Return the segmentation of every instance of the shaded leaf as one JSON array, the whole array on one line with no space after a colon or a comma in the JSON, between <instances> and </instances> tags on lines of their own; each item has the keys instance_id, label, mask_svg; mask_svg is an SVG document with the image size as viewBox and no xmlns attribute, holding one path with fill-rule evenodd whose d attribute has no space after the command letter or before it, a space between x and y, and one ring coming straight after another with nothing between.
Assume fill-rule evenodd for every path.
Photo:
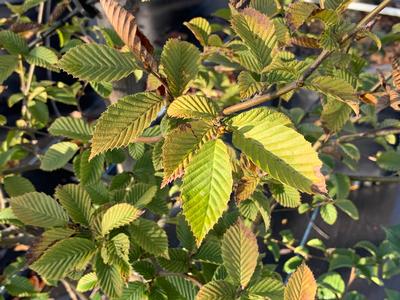
<instances>
[{"instance_id":1,"label":"shaded leaf","mask_svg":"<svg viewBox=\"0 0 400 300\"><path fill-rule=\"evenodd\" d=\"M228 274L234 282L240 284L243 289L247 286L253 274L257 264L258 252L258 247L256 237L243 223L244 222L240 221L234 225L230 227L224 235L221 246L223 262Z\"/></svg>"},{"instance_id":2,"label":"shaded leaf","mask_svg":"<svg viewBox=\"0 0 400 300\"><path fill-rule=\"evenodd\" d=\"M38 273L42 276L49 280L50 279L57 280L64 277L69 271L76 269L83 269L91 259L96 250L96 246L92 241L82 238L74 237L65 239L57 243L46 251L35 263L31 265L31 269Z\"/></svg>"},{"instance_id":3,"label":"shaded leaf","mask_svg":"<svg viewBox=\"0 0 400 300\"><path fill-rule=\"evenodd\" d=\"M7 193L10 197L14 197L22 195L26 193L33 192L35 191L35 187L32 184L28 179L18 175L13 175L15 176L8 176L4 178L4 188Z\"/></svg>"},{"instance_id":4,"label":"shaded leaf","mask_svg":"<svg viewBox=\"0 0 400 300\"><path fill-rule=\"evenodd\" d=\"M61 206L52 198L43 193L31 192L11 199L11 206L14 213L20 221L27 225L37 226L46 228L48 227L65 226L68 221L68 216Z\"/></svg>"},{"instance_id":5,"label":"shaded leaf","mask_svg":"<svg viewBox=\"0 0 400 300\"><path fill-rule=\"evenodd\" d=\"M83 119L79 119L71 117L59 117L54 121L48 129L49 133L55 136L63 136L72 139L77 139L86 142L90 140L92 135L92 129L90 125L86 123Z\"/></svg>"},{"instance_id":6,"label":"shaded leaf","mask_svg":"<svg viewBox=\"0 0 400 300\"><path fill-rule=\"evenodd\" d=\"M135 141L151 123L157 116L164 104L163 99L155 94L143 92L121 98L120 100L108 107L107 111L102 114L96 124L93 136L91 154L90 159L101 153L111 149L120 148L126 146Z\"/></svg>"},{"instance_id":7,"label":"shaded leaf","mask_svg":"<svg viewBox=\"0 0 400 300\"><path fill-rule=\"evenodd\" d=\"M68 162L75 154L79 148L76 144L69 142L61 142L51 146L49 148L41 159L41 163L40 168L46 171L52 171L64 167Z\"/></svg>"},{"instance_id":8,"label":"shaded leaf","mask_svg":"<svg viewBox=\"0 0 400 300\"><path fill-rule=\"evenodd\" d=\"M200 52L195 46L187 42L174 39L170 39L164 46L160 61L167 79L168 86L172 93L176 97L182 95L187 89L191 81L194 80L199 70L200 62Z\"/></svg>"}]
</instances>

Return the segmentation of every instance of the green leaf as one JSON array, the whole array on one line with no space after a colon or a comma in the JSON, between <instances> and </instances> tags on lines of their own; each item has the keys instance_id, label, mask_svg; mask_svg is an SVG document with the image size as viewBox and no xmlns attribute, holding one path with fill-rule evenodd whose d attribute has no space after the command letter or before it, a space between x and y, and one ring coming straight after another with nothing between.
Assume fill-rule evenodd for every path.
<instances>
[{"instance_id":1,"label":"green leaf","mask_svg":"<svg viewBox=\"0 0 400 300\"><path fill-rule=\"evenodd\" d=\"M320 210L320 213L322 218L327 224L332 225L336 222L337 216L337 211L336 207L332 204L328 203L328 204L322 206Z\"/></svg>"},{"instance_id":2,"label":"green leaf","mask_svg":"<svg viewBox=\"0 0 400 300\"><path fill-rule=\"evenodd\" d=\"M352 1L350 0L320 0L321 7L325 9L329 9L341 11L344 11L347 7Z\"/></svg>"},{"instance_id":3,"label":"green leaf","mask_svg":"<svg viewBox=\"0 0 400 300\"><path fill-rule=\"evenodd\" d=\"M14 213L20 221L27 225L37 226L46 228L50 227L65 226L68 221L68 216L61 206L52 198L43 193L31 192L11 199L11 206Z\"/></svg>"},{"instance_id":4,"label":"green leaf","mask_svg":"<svg viewBox=\"0 0 400 300\"><path fill-rule=\"evenodd\" d=\"M49 69L54 71L58 70L57 66L56 66L58 62L58 58L56 54L50 49L46 47L42 46L39 46L34 48L27 54L25 56L26 61L30 64Z\"/></svg>"},{"instance_id":5,"label":"green leaf","mask_svg":"<svg viewBox=\"0 0 400 300\"><path fill-rule=\"evenodd\" d=\"M297 189L287 185L279 183L269 183L268 185L272 194L273 198L280 204L285 207L289 207L293 208L298 207L301 203L301 198L300 194Z\"/></svg>"},{"instance_id":6,"label":"green leaf","mask_svg":"<svg viewBox=\"0 0 400 300\"><path fill-rule=\"evenodd\" d=\"M171 248L168 250L168 254L169 258L167 259L163 257L158 258L158 261L161 267L166 270L175 273L184 273L188 272L189 266L190 264L189 259L189 255L185 250L177 248Z\"/></svg>"},{"instance_id":7,"label":"green leaf","mask_svg":"<svg viewBox=\"0 0 400 300\"><path fill-rule=\"evenodd\" d=\"M25 55L29 52L29 48L27 43L22 37L15 33L11 31L7 30L2 30L4 31L0 31L0 46L4 48L9 54L21 54Z\"/></svg>"},{"instance_id":8,"label":"green leaf","mask_svg":"<svg viewBox=\"0 0 400 300\"><path fill-rule=\"evenodd\" d=\"M97 255L95 263L95 270L99 285L106 295L111 298L118 297L122 295L124 286L124 282L123 278L120 273L119 267L115 265L108 265L104 263L100 255Z\"/></svg>"},{"instance_id":9,"label":"green leaf","mask_svg":"<svg viewBox=\"0 0 400 300\"><path fill-rule=\"evenodd\" d=\"M73 48L66 53L59 62L59 67L73 76L82 80L93 81L103 81L107 82L112 81L116 81L126 77L138 68L131 54L126 53L122 53L114 49L104 45L93 44L85 44Z\"/></svg>"},{"instance_id":10,"label":"green leaf","mask_svg":"<svg viewBox=\"0 0 400 300\"><path fill-rule=\"evenodd\" d=\"M258 252L258 247L256 237L243 223L242 221L238 221L235 225L230 227L224 235L221 246L223 262L228 274L236 284L240 284L243 290L247 286L253 274L257 264Z\"/></svg>"},{"instance_id":11,"label":"green leaf","mask_svg":"<svg viewBox=\"0 0 400 300\"><path fill-rule=\"evenodd\" d=\"M196 239L197 245L199 245L209 231L217 222L227 208L227 204L229 200L233 182L231 165L227 147L221 140L215 140L204 144L189 163L184 176L182 189L183 209L183 213Z\"/></svg>"},{"instance_id":12,"label":"green leaf","mask_svg":"<svg viewBox=\"0 0 400 300\"><path fill-rule=\"evenodd\" d=\"M119 299L120 300L146 300L148 299L146 291L147 289L145 284L141 282L135 281L137 282L129 282L125 288L124 289L122 295Z\"/></svg>"},{"instance_id":13,"label":"green leaf","mask_svg":"<svg viewBox=\"0 0 400 300\"><path fill-rule=\"evenodd\" d=\"M195 18L194 18L188 22L184 22L184 25L189 28L203 47L207 45L208 43L208 39L211 33L211 27L208 21L205 19L201 17L197 17Z\"/></svg>"},{"instance_id":14,"label":"green leaf","mask_svg":"<svg viewBox=\"0 0 400 300\"><path fill-rule=\"evenodd\" d=\"M143 218L138 218L130 227L130 231L132 239L142 248L147 252L156 256L162 256L168 258L168 239L165 231L161 228L154 222Z\"/></svg>"},{"instance_id":15,"label":"green leaf","mask_svg":"<svg viewBox=\"0 0 400 300\"><path fill-rule=\"evenodd\" d=\"M30 260L33 261L38 259L46 250L57 242L61 240L63 240L72 236L75 232L75 230L68 228L63 228L57 227L59 228L52 228L47 230L43 233L38 241L33 244L30 250Z\"/></svg>"},{"instance_id":16,"label":"green leaf","mask_svg":"<svg viewBox=\"0 0 400 300\"><path fill-rule=\"evenodd\" d=\"M220 280L216 280L218 281L212 281L203 286L200 290L196 297L196 300L233 300L237 297L235 297L236 293L236 288L228 282Z\"/></svg>"},{"instance_id":17,"label":"green leaf","mask_svg":"<svg viewBox=\"0 0 400 300\"><path fill-rule=\"evenodd\" d=\"M262 91L266 88L267 84L265 82L261 82L255 79L251 73L246 71L241 71L238 77L238 81L240 93L241 98L247 98L253 96L253 95Z\"/></svg>"},{"instance_id":18,"label":"green leaf","mask_svg":"<svg viewBox=\"0 0 400 300\"><path fill-rule=\"evenodd\" d=\"M339 132L350 118L350 115L352 111L351 107L345 103L335 100L334 98L328 97L327 101L325 105L323 105L323 110L321 114L321 120L326 127L333 133Z\"/></svg>"},{"instance_id":19,"label":"green leaf","mask_svg":"<svg viewBox=\"0 0 400 300\"><path fill-rule=\"evenodd\" d=\"M341 299L345 291L346 287L346 286L342 278L338 273L334 272L330 272L325 274L318 278L318 299Z\"/></svg>"},{"instance_id":20,"label":"green leaf","mask_svg":"<svg viewBox=\"0 0 400 300\"><path fill-rule=\"evenodd\" d=\"M96 124L93 136L91 155L90 159L101 153L111 149L120 148L126 146L135 141L151 123L157 116L159 112L164 105L163 99L157 95L152 93L144 92L124 97L108 107L107 111L102 114Z\"/></svg>"},{"instance_id":21,"label":"green leaf","mask_svg":"<svg viewBox=\"0 0 400 300\"><path fill-rule=\"evenodd\" d=\"M218 113L218 108L216 104L211 100L206 97L202 96L192 95L185 95L177 98L172 102L167 111L168 115L174 117L178 118L191 119L201 119L199 120L208 119L212 119L216 117Z\"/></svg>"},{"instance_id":22,"label":"green leaf","mask_svg":"<svg viewBox=\"0 0 400 300\"><path fill-rule=\"evenodd\" d=\"M143 155L145 151L145 144L143 143L138 143L137 142L130 144L128 147L128 151L131 157L136 160L140 159Z\"/></svg>"},{"instance_id":23,"label":"green leaf","mask_svg":"<svg viewBox=\"0 0 400 300\"><path fill-rule=\"evenodd\" d=\"M41 163L40 168L45 171L52 171L64 167L68 162L75 154L79 148L75 143L67 142L61 142L51 146L44 155L41 159Z\"/></svg>"},{"instance_id":24,"label":"green leaf","mask_svg":"<svg viewBox=\"0 0 400 300\"><path fill-rule=\"evenodd\" d=\"M293 2L288 8L286 15L287 22L292 30L292 31L296 31L301 25L303 25L306 20L311 16L314 11L318 9L318 8L315 4L302 2Z\"/></svg>"},{"instance_id":25,"label":"green leaf","mask_svg":"<svg viewBox=\"0 0 400 300\"><path fill-rule=\"evenodd\" d=\"M104 98L108 98L109 97L111 93L113 88L112 83L108 82L98 82L92 81L91 80L90 85L96 92L97 93Z\"/></svg>"},{"instance_id":26,"label":"green leaf","mask_svg":"<svg viewBox=\"0 0 400 300\"><path fill-rule=\"evenodd\" d=\"M31 265L31 269L43 276L48 280L57 280L63 278L68 272L76 269L81 270L85 268L95 253L96 247L94 243L87 239L76 237L71 237L58 242L44 253L36 262Z\"/></svg>"},{"instance_id":27,"label":"green leaf","mask_svg":"<svg viewBox=\"0 0 400 300\"><path fill-rule=\"evenodd\" d=\"M259 167L266 172L273 178L283 183L307 193L326 193L325 181L323 176L320 171L322 164L318 157L317 153L312 147L310 143L305 140L303 136L292 129L286 126L279 114L270 111L269 117L261 119L257 118L249 123L245 122L255 113L250 110L231 119L230 125L234 132L233 137L233 144L243 152Z\"/></svg>"},{"instance_id":28,"label":"green leaf","mask_svg":"<svg viewBox=\"0 0 400 300\"><path fill-rule=\"evenodd\" d=\"M82 185L88 186L91 185L98 184L101 178L103 171L103 167L105 158L104 155L99 155L89 161L90 154L90 150L86 150L74 159L74 170L76 175L80 180Z\"/></svg>"},{"instance_id":29,"label":"green leaf","mask_svg":"<svg viewBox=\"0 0 400 300\"><path fill-rule=\"evenodd\" d=\"M312 79L306 83L304 87L321 93L327 96L343 102L349 104L354 104L359 102L356 96L356 93L352 85L345 80L341 78L337 77L325 76L317 76Z\"/></svg>"},{"instance_id":30,"label":"green leaf","mask_svg":"<svg viewBox=\"0 0 400 300\"><path fill-rule=\"evenodd\" d=\"M182 128L180 127L170 131L166 137L162 149L162 159L164 171L164 175L162 185L162 187L174 180L182 176L188 164L192 159L194 154L206 141L210 140L213 130L211 126L201 121L193 122Z\"/></svg>"},{"instance_id":31,"label":"green leaf","mask_svg":"<svg viewBox=\"0 0 400 300\"><path fill-rule=\"evenodd\" d=\"M1 55L0 58L0 83L3 83L14 71L17 68L18 64L18 57L15 55Z\"/></svg>"},{"instance_id":32,"label":"green leaf","mask_svg":"<svg viewBox=\"0 0 400 300\"><path fill-rule=\"evenodd\" d=\"M239 53L241 60L246 59L252 60L257 63L250 63L255 66L255 72L262 73L264 69L272 62L272 53L277 44L277 41L275 33L275 27L272 21L265 15L252 8L245 8L240 13L233 15L231 23L234 30L242 40L249 50Z\"/></svg>"},{"instance_id":33,"label":"green leaf","mask_svg":"<svg viewBox=\"0 0 400 300\"><path fill-rule=\"evenodd\" d=\"M335 205L338 207L350 217L355 220L358 220L359 218L359 213L357 208L353 202L349 200L344 199L340 199L335 201Z\"/></svg>"},{"instance_id":34,"label":"green leaf","mask_svg":"<svg viewBox=\"0 0 400 300\"><path fill-rule=\"evenodd\" d=\"M29 180L23 177L18 175L13 175L15 176L8 176L4 178L4 188L7 193L10 197L14 197L22 195L26 193L33 192L35 191L35 188Z\"/></svg>"},{"instance_id":35,"label":"green leaf","mask_svg":"<svg viewBox=\"0 0 400 300\"><path fill-rule=\"evenodd\" d=\"M251 0L250 5L250 7L252 7L255 9L268 16L271 17L278 13L278 9L277 2L274 0Z\"/></svg>"},{"instance_id":36,"label":"green leaf","mask_svg":"<svg viewBox=\"0 0 400 300\"><path fill-rule=\"evenodd\" d=\"M128 193L125 198L125 201L132 204L136 207L138 208L142 208L144 207L152 201L156 194L158 190L157 186L143 183L138 183L133 185Z\"/></svg>"},{"instance_id":37,"label":"green leaf","mask_svg":"<svg viewBox=\"0 0 400 300\"><path fill-rule=\"evenodd\" d=\"M51 135L58 136L63 136L71 139L75 139L80 140L84 142L88 142L92 136L92 129L90 125L86 123L83 119L79 119L71 117L59 117L52 123L48 130Z\"/></svg>"},{"instance_id":38,"label":"green leaf","mask_svg":"<svg viewBox=\"0 0 400 300\"><path fill-rule=\"evenodd\" d=\"M167 276L166 279L176 290L185 300L194 300L196 295L198 291L198 288L190 281L186 279L179 276Z\"/></svg>"},{"instance_id":39,"label":"green leaf","mask_svg":"<svg viewBox=\"0 0 400 300\"><path fill-rule=\"evenodd\" d=\"M278 279L271 278L265 277L267 278L263 278L248 288L250 295L253 295L265 298L271 300L280 300L283 298L284 292L284 286L281 281L277 280Z\"/></svg>"},{"instance_id":40,"label":"green leaf","mask_svg":"<svg viewBox=\"0 0 400 300\"><path fill-rule=\"evenodd\" d=\"M383 169L391 171L399 171L400 169L400 152L390 151L385 151L387 152L382 152L377 158L377 164Z\"/></svg>"},{"instance_id":41,"label":"green leaf","mask_svg":"<svg viewBox=\"0 0 400 300\"><path fill-rule=\"evenodd\" d=\"M12 224L18 226L23 226L23 223L20 221L18 219L11 209L11 207L7 207L0 210L0 224Z\"/></svg>"},{"instance_id":42,"label":"green leaf","mask_svg":"<svg viewBox=\"0 0 400 300\"><path fill-rule=\"evenodd\" d=\"M80 278L77 284L76 290L79 292L86 292L91 290L96 286L97 282L97 277L95 272L91 272L84 275L84 276Z\"/></svg>"},{"instance_id":43,"label":"green leaf","mask_svg":"<svg viewBox=\"0 0 400 300\"><path fill-rule=\"evenodd\" d=\"M93 211L91 200L89 195L81 186L73 184L69 184L57 187L55 194L55 196L68 213L72 220L77 223L88 226L90 222Z\"/></svg>"},{"instance_id":44,"label":"green leaf","mask_svg":"<svg viewBox=\"0 0 400 300\"><path fill-rule=\"evenodd\" d=\"M116 235L111 239L106 241L103 245L101 249L101 255L103 262L109 265L117 265L120 269L121 275L125 277L130 275L131 270L131 266L129 262L129 257L130 241L128 235L121 233Z\"/></svg>"},{"instance_id":45,"label":"green leaf","mask_svg":"<svg viewBox=\"0 0 400 300\"><path fill-rule=\"evenodd\" d=\"M111 230L124 226L129 224L139 217L142 212L133 206L129 204L125 203L119 203L121 204L116 204L109 208L107 210L102 217L101 226L102 235L104 236L111 232Z\"/></svg>"},{"instance_id":46,"label":"green leaf","mask_svg":"<svg viewBox=\"0 0 400 300\"><path fill-rule=\"evenodd\" d=\"M284 293L284 300L302 300L315 299L317 287L312 271L303 263L290 277Z\"/></svg>"},{"instance_id":47,"label":"green leaf","mask_svg":"<svg viewBox=\"0 0 400 300\"><path fill-rule=\"evenodd\" d=\"M161 64L167 79L168 86L173 96L176 97L182 95L188 88L192 80L194 80L199 70L200 64L200 52L195 46L187 42L174 39L168 40L163 49L161 56Z\"/></svg>"}]
</instances>

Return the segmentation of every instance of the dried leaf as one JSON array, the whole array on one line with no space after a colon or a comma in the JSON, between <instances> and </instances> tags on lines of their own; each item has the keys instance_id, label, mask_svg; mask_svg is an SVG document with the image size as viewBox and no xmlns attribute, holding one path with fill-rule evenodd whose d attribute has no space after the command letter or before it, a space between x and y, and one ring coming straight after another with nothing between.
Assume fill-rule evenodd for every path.
<instances>
[{"instance_id":1,"label":"dried leaf","mask_svg":"<svg viewBox=\"0 0 400 300\"><path fill-rule=\"evenodd\" d=\"M150 42L139 29L134 16L125 9L114 0L100 0L100 2L108 19L122 40L143 64L146 69L150 71L157 71L157 63L152 54L154 49Z\"/></svg>"}]
</instances>

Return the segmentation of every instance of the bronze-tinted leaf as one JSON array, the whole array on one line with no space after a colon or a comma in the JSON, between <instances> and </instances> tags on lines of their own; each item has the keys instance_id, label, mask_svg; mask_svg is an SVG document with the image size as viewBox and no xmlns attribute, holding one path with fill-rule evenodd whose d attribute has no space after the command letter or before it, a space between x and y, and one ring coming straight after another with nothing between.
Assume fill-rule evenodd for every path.
<instances>
[{"instance_id":1,"label":"bronze-tinted leaf","mask_svg":"<svg viewBox=\"0 0 400 300\"><path fill-rule=\"evenodd\" d=\"M157 71L157 63L152 54L153 52L153 47L150 42L139 29L134 16L125 9L114 0L100 0L100 2L108 19L122 40L143 64L146 69L152 71Z\"/></svg>"}]
</instances>

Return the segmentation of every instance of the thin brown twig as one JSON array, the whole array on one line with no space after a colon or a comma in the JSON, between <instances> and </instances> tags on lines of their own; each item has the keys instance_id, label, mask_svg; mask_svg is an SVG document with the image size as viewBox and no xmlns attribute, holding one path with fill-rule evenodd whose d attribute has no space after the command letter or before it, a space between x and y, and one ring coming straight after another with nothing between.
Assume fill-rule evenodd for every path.
<instances>
[{"instance_id":1,"label":"thin brown twig","mask_svg":"<svg viewBox=\"0 0 400 300\"><path fill-rule=\"evenodd\" d=\"M329 57L334 51L323 50L316 59L313 63L303 74L299 79L286 85L282 88L276 91L271 92L266 94L254 97L244 102L238 103L225 108L222 112L222 115L227 116L232 114L258 105L268 101L273 100L287 93L297 89L303 86L306 79L311 76L322 63L325 59ZM353 37L381 12L390 2L392 0L383 0L377 7L363 18L357 25L354 30L347 34L343 37L342 42L343 43L347 41Z\"/></svg>"},{"instance_id":2,"label":"thin brown twig","mask_svg":"<svg viewBox=\"0 0 400 300\"><path fill-rule=\"evenodd\" d=\"M385 136L395 134L400 134L400 128L385 128L383 129L379 129L368 131L351 134L341 136L336 139L335 142L337 144L353 141L358 139L367 138L373 138L381 136Z\"/></svg>"}]
</instances>

